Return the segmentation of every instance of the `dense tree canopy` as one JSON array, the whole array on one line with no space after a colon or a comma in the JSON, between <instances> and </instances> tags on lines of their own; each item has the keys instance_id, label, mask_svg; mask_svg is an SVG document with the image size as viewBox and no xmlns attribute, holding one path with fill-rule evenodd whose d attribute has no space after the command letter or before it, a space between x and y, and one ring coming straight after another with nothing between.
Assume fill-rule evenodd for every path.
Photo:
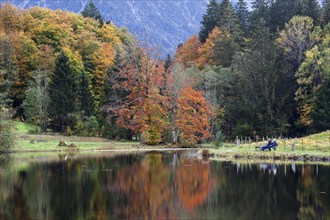
<instances>
[{"instance_id":1,"label":"dense tree canopy","mask_svg":"<svg viewBox=\"0 0 330 220\"><path fill-rule=\"evenodd\" d=\"M240 0L234 8L229 0L217 1L211 0L201 22L202 26L198 36L192 36L178 47L173 59L169 56L164 62L153 49L140 46L131 34L124 29L119 29L113 24L104 22L93 2L89 2L81 15L58 10L54 11L37 7L21 10L9 4L2 4L0 10L0 104L16 113L12 116L40 124L40 130L45 132L47 129L79 135L101 135L112 138L138 139L142 142L149 144L172 142L183 145L192 145L207 140L218 140L244 134L249 135L288 135L327 129L329 125L319 122L327 119L326 113L329 105L327 97L330 67L329 35L329 4L326 0L321 7L313 0L292 1L276 0L272 1L255 0L252 5L252 11L248 12L245 0Z\"/></svg>"}]
</instances>

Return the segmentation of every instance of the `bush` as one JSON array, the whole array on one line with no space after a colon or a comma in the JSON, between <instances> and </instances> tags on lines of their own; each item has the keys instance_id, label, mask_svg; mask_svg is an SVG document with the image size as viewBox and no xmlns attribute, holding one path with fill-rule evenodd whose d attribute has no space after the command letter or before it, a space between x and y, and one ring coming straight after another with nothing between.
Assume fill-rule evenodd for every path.
<instances>
[{"instance_id":1,"label":"bush","mask_svg":"<svg viewBox=\"0 0 330 220\"><path fill-rule=\"evenodd\" d=\"M76 125L75 128L75 132L77 135L88 136L98 136L99 124L95 116L90 116L92 117L85 117L84 120L78 120Z\"/></svg>"},{"instance_id":2,"label":"bush","mask_svg":"<svg viewBox=\"0 0 330 220\"><path fill-rule=\"evenodd\" d=\"M13 128L11 120L9 120L9 118L7 115L8 112L0 109L0 152L5 152L9 150L10 150L10 148L14 146L15 140L13 132Z\"/></svg>"},{"instance_id":3,"label":"bush","mask_svg":"<svg viewBox=\"0 0 330 220\"><path fill-rule=\"evenodd\" d=\"M111 139L121 140L123 139L128 140L132 140L133 135L132 131L117 126L115 122L106 122L102 130L102 136L106 138Z\"/></svg>"},{"instance_id":4,"label":"bush","mask_svg":"<svg viewBox=\"0 0 330 220\"><path fill-rule=\"evenodd\" d=\"M224 137L221 131L218 131L215 136L215 146L220 147L224 140Z\"/></svg>"}]
</instances>

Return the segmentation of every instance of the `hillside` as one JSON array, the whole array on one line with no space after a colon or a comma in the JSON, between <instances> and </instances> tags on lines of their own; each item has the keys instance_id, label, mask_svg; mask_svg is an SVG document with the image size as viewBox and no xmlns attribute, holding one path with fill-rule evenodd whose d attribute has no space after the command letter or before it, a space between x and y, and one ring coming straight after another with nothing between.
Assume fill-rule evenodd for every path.
<instances>
[{"instance_id":1,"label":"hillside","mask_svg":"<svg viewBox=\"0 0 330 220\"><path fill-rule=\"evenodd\" d=\"M108 21L112 21L117 27L127 27L131 33L138 36L138 38L152 46L156 45L160 47L163 56L169 53L173 54L178 44L183 42L193 34L197 34L200 28L200 23L202 16L205 12L209 0L191 0L177 1L159 0L155 1L139 0L93 0L94 4L98 7L104 19ZM89 0L39 0L6 0L17 6L25 9L36 6L44 7L52 9L60 9L80 13L89 2Z\"/></svg>"}]
</instances>

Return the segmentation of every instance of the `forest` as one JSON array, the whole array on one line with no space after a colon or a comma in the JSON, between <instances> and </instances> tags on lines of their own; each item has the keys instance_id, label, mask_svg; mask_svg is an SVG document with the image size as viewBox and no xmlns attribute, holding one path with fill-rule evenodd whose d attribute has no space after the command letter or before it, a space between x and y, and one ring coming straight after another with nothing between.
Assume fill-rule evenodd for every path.
<instances>
[{"instance_id":1,"label":"forest","mask_svg":"<svg viewBox=\"0 0 330 220\"><path fill-rule=\"evenodd\" d=\"M330 129L330 2L326 0L320 6L316 0L255 0L250 11L245 0L241 0L234 6L227 0L211 0L201 22L200 32L179 45L173 57L169 55L164 60L158 50L138 41L126 28L118 28L110 21L104 21L92 1L81 14L36 7L24 11L9 4L2 4L0 10L0 133L11 128L5 122L10 118L38 125L40 133L53 132L67 135L100 136L112 139L140 140L144 144L176 143L182 146L188 146L207 141L219 142L232 139L237 136L276 135L280 136L301 135Z\"/></svg>"}]
</instances>

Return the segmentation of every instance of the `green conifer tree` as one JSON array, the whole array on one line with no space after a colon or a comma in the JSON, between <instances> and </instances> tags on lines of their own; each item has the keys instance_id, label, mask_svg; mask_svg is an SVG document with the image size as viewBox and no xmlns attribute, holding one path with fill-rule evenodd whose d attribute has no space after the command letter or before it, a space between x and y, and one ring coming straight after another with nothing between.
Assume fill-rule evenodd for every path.
<instances>
[{"instance_id":1,"label":"green conifer tree","mask_svg":"<svg viewBox=\"0 0 330 220\"><path fill-rule=\"evenodd\" d=\"M171 64L172 66L173 61L170 55L168 54L164 63L164 67L166 72L168 69L169 67L170 69Z\"/></svg>"},{"instance_id":2,"label":"green conifer tree","mask_svg":"<svg viewBox=\"0 0 330 220\"><path fill-rule=\"evenodd\" d=\"M85 17L89 17L99 21L101 27L102 25L103 27L104 22L99 10L98 9L92 1L91 0L87 6L86 6L82 12L82 15Z\"/></svg>"},{"instance_id":3,"label":"green conifer tree","mask_svg":"<svg viewBox=\"0 0 330 220\"><path fill-rule=\"evenodd\" d=\"M250 24L253 29L256 29L258 25L256 24L260 24L260 20L263 19L266 23L267 28L268 26L269 20L270 20L269 4L268 0L254 0L256 1L252 2L252 8L253 10L250 17Z\"/></svg>"},{"instance_id":4,"label":"green conifer tree","mask_svg":"<svg viewBox=\"0 0 330 220\"><path fill-rule=\"evenodd\" d=\"M246 35L248 31L249 25L248 20L249 22L249 13L247 4L245 0L239 0L236 5L235 8L236 15L240 25L241 29L244 33Z\"/></svg>"},{"instance_id":5,"label":"green conifer tree","mask_svg":"<svg viewBox=\"0 0 330 220\"><path fill-rule=\"evenodd\" d=\"M218 27L220 27L220 29L229 33L230 33L231 37L232 37L237 41L241 36L241 32L239 22L234 11L232 6L229 0L224 0L220 3L219 8L219 12L220 18L217 24Z\"/></svg>"},{"instance_id":6,"label":"green conifer tree","mask_svg":"<svg viewBox=\"0 0 330 220\"><path fill-rule=\"evenodd\" d=\"M275 0L271 5L269 11L270 9L270 28L272 32L276 32L283 29L285 24L286 23L295 15L297 14L299 4L299 0L289 0L291 1L285 0Z\"/></svg>"},{"instance_id":7,"label":"green conifer tree","mask_svg":"<svg viewBox=\"0 0 330 220\"><path fill-rule=\"evenodd\" d=\"M70 68L69 59L67 55L62 51L55 62L55 68L54 72L51 76L51 80L49 85L50 111L50 115L52 119L53 123L53 127L55 131L64 132L68 125L70 126L69 120L70 118L70 114L74 113L76 110L78 94L78 74L74 70L74 68Z\"/></svg>"},{"instance_id":8,"label":"green conifer tree","mask_svg":"<svg viewBox=\"0 0 330 220\"><path fill-rule=\"evenodd\" d=\"M313 20L315 25L319 23L319 19L321 14L320 6L318 2L318 0L301 0L299 5L298 8L298 15L311 17Z\"/></svg>"},{"instance_id":9,"label":"green conifer tree","mask_svg":"<svg viewBox=\"0 0 330 220\"><path fill-rule=\"evenodd\" d=\"M18 69L18 68L15 62L15 52L13 46L10 41L8 36L5 35L1 40L0 38L0 106L2 106L11 107L11 106L13 99L11 91L15 81L15 76L17 75Z\"/></svg>"},{"instance_id":10,"label":"green conifer tree","mask_svg":"<svg viewBox=\"0 0 330 220\"><path fill-rule=\"evenodd\" d=\"M206 40L209 34L217 24L219 19L219 6L216 0L211 0L208 5L207 8L206 14L204 14L201 23L201 28L199 33L199 37L200 41L204 43Z\"/></svg>"},{"instance_id":11,"label":"green conifer tree","mask_svg":"<svg viewBox=\"0 0 330 220\"><path fill-rule=\"evenodd\" d=\"M322 4L322 15L323 21L326 25L330 20L330 1L328 0L324 0Z\"/></svg>"},{"instance_id":12,"label":"green conifer tree","mask_svg":"<svg viewBox=\"0 0 330 220\"><path fill-rule=\"evenodd\" d=\"M327 79L323 84L317 95L317 97L315 107L313 112L312 115L314 127L317 131L322 131L330 129L330 113L329 115L330 109L330 79Z\"/></svg>"}]
</instances>

